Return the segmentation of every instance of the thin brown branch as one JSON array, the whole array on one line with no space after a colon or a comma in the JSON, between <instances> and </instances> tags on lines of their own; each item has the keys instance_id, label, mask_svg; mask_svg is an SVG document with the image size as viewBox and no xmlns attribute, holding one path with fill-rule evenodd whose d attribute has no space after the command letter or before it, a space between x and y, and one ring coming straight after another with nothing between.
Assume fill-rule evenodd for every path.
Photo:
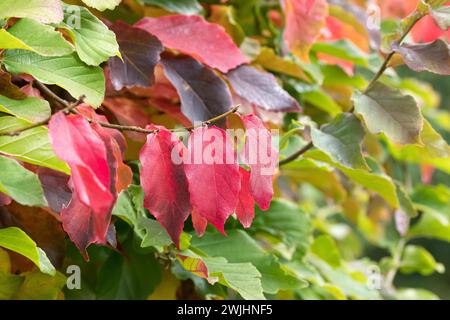
<instances>
[{"instance_id":1,"label":"thin brown branch","mask_svg":"<svg viewBox=\"0 0 450 320\"><path fill-rule=\"evenodd\" d=\"M93 120L95 119L86 118L87 121L91 123L96 123L103 127L108 128L115 129L121 131L128 131L148 134L155 133L159 130L152 130L139 127L135 126L127 126L115 124L112 124L104 122ZM190 131L196 128L213 123L225 118L234 113L236 113L240 106L241 105L237 105L230 110L216 117L210 119L206 121L202 122L198 125L194 126L181 128L171 129L168 131L175 132L179 132ZM71 112L79 114L76 110L72 110Z\"/></svg>"},{"instance_id":2,"label":"thin brown branch","mask_svg":"<svg viewBox=\"0 0 450 320\"><path fill-rule=\"evenodd\" d=\"M51 118L51 116L43 120L29 125L13 131L5 132L0 132L0 136L17 136L21 134L22 132L33 129L38 127L43 126L48 124ZM70 112L81 104L82 104L84 100L84 96L79 98L80 99L73 103L67 103L67 106L63 109L59 111L65 113L66 113Z\"/></svg>"},{"instance_id":3,"label":"thin brown branch","mask_svg":"<svg viewBox=\"0 0 450 320\"><path fill-rule=\"evenodd\" d=\"M77 102L71 103L61 98L52 91L44 84L36 80L34 84L46 97L64 108L60 112L80 114L75 108L83 102L84 97L80 98ZM123 131L129 131L147 134L155 133L158 130L151 130L135 126L126 126L98 121L86 117L86 120L91 123L96 123L103 127ZM198 125L185 128L170 129L173 132L182 132L187 130L190 131L198 127L211 124L225 118L234 113L239 109L240 105L237 105L230 110L220 115L203 122ZM33 129L33 128L48 124L51 118L50 116L49 118L31 125L14 131L1 133L0 136L15 136L27 130Z\"/></svg>"}]
</instances>

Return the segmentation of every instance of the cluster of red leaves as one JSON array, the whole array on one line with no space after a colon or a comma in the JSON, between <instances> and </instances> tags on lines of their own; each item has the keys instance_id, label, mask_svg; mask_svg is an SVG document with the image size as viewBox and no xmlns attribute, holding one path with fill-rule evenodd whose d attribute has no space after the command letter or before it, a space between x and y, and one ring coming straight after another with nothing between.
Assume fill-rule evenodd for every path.
<instances>
[{"instance_id":1,"label":"cluster of red leaves","mask_svg":"<svg viewBox=\"0 0 450 320\"><path fill-rule=\"evenodd\" d=\"M94 122L90 124L86 121L85 117L98 121L108 121L104 117L97 114L89 106L81 106L77 108L81 114L66 116L62 113L58 113L53 116L49 124L49 133L54 150L59 157L67 162L71 170L71 179L69 183L73 191L69 205L61 210L61 219L63 223L63 228L82 253L86 255L85 250L91 243L106 243L106 238L111 218L111 212L117 198L117 194L131 183L132 175L131 169L123 163L123 153L126 147L126 142L121 133L115 130L107 129Z\"/></svg>"},{"instance_id":2,"label":"cluster of red leaves","mask_svg":"<svg viewBox=\"0 0 450 320\"><path fill-rule=\"evenodd\" d=\"M165 228L175 244L179 246L181 232L190 213L196 232L201 236L209 222L224 234L224 223L234 213L244 227L249 227L253 219L255 202L263 210L268 209L273 195L272 179L277 165L278 153L271 147L271 135L261 120L253 114L240 117L246 130L246 142L239 157L232 139L224 129L226 121L221 119L215 127L201 126L192 131L186 146L167 127L155 125L143 111L142 104L150 105L171 115L184 125L198 121L205 121L230 111L234 100L244 101L248 105L271 111L300 111L299 104L282 89L273 75L243 64L248 62L222 27L207 22L200 16L175 15L159 18L145 18L133 26L118 22L111 26L117 37L123 59L115 58L110 59L107 72L108 91L133 94L138 100L127 99L126 96L106 98L104 105L123 125L139 125L155 132L148 135L139 155L141 165L140 179L145 195L144 206ZM106 118L97 114L88 106L79 106L78 114L65 116L62 112L54 115L49 125L51 141L56 154L68 163L72 173L69 185L72 191L71 202L60 211L64 229L86 258L86 248L93 243L104 244L109 240L111 213L119 193L131 183L132 173L123 160L126 143L123 135L118 131L101 127L96 121L107 122ZM212 152L214 162L197 161L196 157ZM270 157L268 161L260 159L261 152ZM175 55L164 49L176 50L179 54ZM239 158L249 170L239 166ZM259 146L265 150L252 150L253 146ZM142 140L142 134L136 134L136 140ZM181 103L181 110L175 103Z\"/></svg>"}]
</instances>

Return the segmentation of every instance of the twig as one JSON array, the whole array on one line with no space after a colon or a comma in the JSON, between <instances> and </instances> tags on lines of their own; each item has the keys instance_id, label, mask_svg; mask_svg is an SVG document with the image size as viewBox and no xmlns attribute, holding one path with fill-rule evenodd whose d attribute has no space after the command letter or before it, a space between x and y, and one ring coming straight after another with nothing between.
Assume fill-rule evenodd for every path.
<instances>
[{"instance_id":1,"label":"twig","mask_svg":"<svg viewBox=\"0 0 450 320\"><path fill-rule=\"evenodd\" d=\"M75 108L84 102L84 97L80 98L77 102L71 103L61 98L52 91L44 84L35 80L34 85L49 98L64 108L60 111L66 113L72 112L70 113L80 114ZM85 117L86 120L91 123L96 123L103 127L123 131L129 131L147 134L156 133L159 130L151 130L135 126L126 126L98 121ZM203 122L198 125L185 128L172 129L169 131L176 132L190 131L196 128L213 123L225 118L234 113L239 109L240 105L237 105L230 110L220 115ZM14 131L1 133L0 136L16 136L23 132L49 123L51 116L49 118Z\"/></svg>"},{"instance_id":2,"label":"twig","mask_svg":"<svg viewBox=\"0 0 450 320\"><path fill-rule=\"evenodd\" d=\"M393 285L394 280L399 268L400 268L404 249L406 245L407 241L405 238L401 238L398 243L397 246L394 251L393 256L392 267L386 275L384 284L385 288L388 292L392 291Z\"/></svg>"},{"instance_id":3,"label":"twig","mask_svg":"<svg viewBox=\"0 0 450 320\"><path fill-rule=\"evenodd\" d=\"M121 131L128 131L141 133L148 134L155 133L159 130L152 130L139 127L135 126L127 126L115 124L112 124L104 122L93 120L95 119L86 118L87 121L91 123L96 123L103 127L108 128L115 129ZM216 117L210 119L206 121L202 122L198 125L189 127L181 128L171 129L168 131L175 132L179 132L190 131L202 126L211 124L225 118L234 113L236 113L240 106L239 104L230 110ZM80 114L77 110L72 110L73 113Z\"/></svg>"},{"instance_id":4,"label":"twig","mask_svg":"<svg viewBox=\"0 0 450 320\"><path fill-rule=\"evenodd\" d=\"M383 63L377 72L371 80L368 85L364 91L365 93L372 88L372 87L379 79L384 73L388 69L390 61L391 61L395 54L395 51L391 51L386 57ZM279 166L282 166L294 161L309 150L314 147L313 143L311 142L304 147L288 157L284 159L279 162ZM401 44L415 25L416 25L418 21L424 17L424 14L418 14L413 21L412 21L398 41L399 44ZM351 114L355 110L353 106L349 111ZM415 12L416 15L419 12Z\"/></svg>"},{"instance_id":5,"label":"twig","mask_svg":"<svg viewBox=\"0 0 450 320\"><path fill-rule=\"evenodd\" d=\"M47 125L51 119L51 116L43 120L29 125L13 131L7 132L0 132L0 136L17 136L21 134L22 132L33 129L40 126ZM70 112L84 102L84 96L81 96L76 102L72 103L67 103L67 106L63 109L58 112L68 113Z\"/></svg>"}]
</instances>

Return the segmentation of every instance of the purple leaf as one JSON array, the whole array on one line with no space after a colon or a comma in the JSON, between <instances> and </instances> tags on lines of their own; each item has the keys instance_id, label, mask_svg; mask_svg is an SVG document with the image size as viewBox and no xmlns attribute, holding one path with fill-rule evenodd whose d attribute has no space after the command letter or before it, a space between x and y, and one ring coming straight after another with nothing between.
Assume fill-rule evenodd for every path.
<instances>
[{"instance_id":1,"label":"purple leaf","mask_svg":"<svg viewBox=\"0 0 450 320\"><path fill-rule=\"evenodd\" d=\"M404 44L400 46L394 44L393 49L401 55L408 67L417 72L427 71L442 75L450 75L450 53L449 46L443 40L437 40L431 43L419 44Z\"/></svg>"},{"instance_id":2,"label":"purple leaf","mask_svg":"<svg viewBox=\"0 0 450 320\"><path fill-rule=\"evenodd\" d=\"M123 61L118 57L114 57L110 58L109 63L111 81L115 89L119 90L125 87L141 86L142 87L150 87L154 81L154 69L156 65L160 60L160 54L164 49L160 41L154 36L143 30L130 26L120 21L114 24L111 28L116 35Z\"/></svg>"},{"instance_id":3,"label":"purple leaf","mask_svg":"<svg viewBox=\"0 0 450 320\"><path fill-rule=\"evenodd\" d=\"M300 111L301 109L297 101L288 94L278 83L275 77L269 73L260 71L253 67L249 66L241 66L229 72L226 76L236 94L245 100L261 108L269 111L288 112Z\"/></svg>"},{"instance_id":4,"label":"purple leaf","mask_svg":"<svg viewBox=\"0 0 450 320\"><path fill-rule=\"evenodd\" d=\"M164 56L162 62L166 76L172 83L175 87L181 99L181 109L183 113L190 121L195 122L204 121L220 115L230 110L232 106L231 94L226 83L209 68L203 65L191 57L180 57ZM224 119L218 124L223 125Z\"/></svg>"}]
</instances>

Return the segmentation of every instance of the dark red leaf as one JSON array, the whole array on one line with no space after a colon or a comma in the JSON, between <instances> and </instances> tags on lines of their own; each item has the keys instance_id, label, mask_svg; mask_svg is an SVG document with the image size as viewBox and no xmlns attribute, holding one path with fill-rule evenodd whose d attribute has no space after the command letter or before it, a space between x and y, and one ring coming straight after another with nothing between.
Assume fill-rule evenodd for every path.
<instances>
[{"instance_id":1,"label":"dark red leaf","mask_svg":"<svg viewBox=\"0 0 450 320\"><path fill-rule=\"evenodd\" d=\"M203 236L207 226L208 222L208 221L201 216L198 212L196 208L193 208L191 215L192 223L197 235L200 237Z\"/></svg>"},{"instance_id":2,"label":"dark red leaf","mask_svg":"<svg viewBox=\"0 0 450 320\"><path fill-rule=\"evenodd\" d=\"M67 207L68 203L69 203L72 196L72 192L69 187L68 184L70 177L64 173L43 167L39 167L37 171L38 176L40 180L44 193L50 208L54 211L59 213L63 207Z\"/></svg>"},{"instance_id":3,"label":"dark red leaf","mask_svg":"<svg viewBox=\"0 0 450 320\"><path fill-rule=\"evenodd\" d=\"M72 115L66 116L62 113L57 113L52 118L49 124L49 132L51 143L56 154L62 159L67 162L71 169L74 188L77 191L79 200L96 212L108 211L114 198L110 190L110 183L111 181L105 144L101 138L91 127L82 115Z\"/></svg>"},{"instance_id":4,"label":"dark red leaf","mask_svg":"<svg viewBox=\"0 0 450 320\"><path fill-rule=\"evenodd\" d=\"M176 246L179 247L180 236L183 229L184 223L188 217L191 209L190 205L188 184L183 164L180 157L184 151L184 146L173 133L162 127L151 127L160 129L158 133L148 135L146 143L141 150L139 157L142 165L141 176L141 183L145 194L144 205L157 219L165 228Z\"/></svg>"},{"instance_id":5,"label":"dark red leaf","mask_svg":"<svg viewBox=\"0 0 450 320\"><path fill-rule=\"evenodd\" d=\"M224 130L214 126L210 128L205 126L195 129L190 136L188 144L188 154L185 167L188 180L192 206L197 210L199 215L215 226L218 230L224 233L224 224L227 219L236 209L240 188L239 166L237 162L236 156L231 139Z\"/></svg>"},{"instance_id":6,"label":"dark red leaf","mask_svg":"<svg viewBox=\"0 0 450 320\"><path fill-rule=\"evenodd\" d=\"M123 61L118 57L113 57L108 61L111 82L113 86L117 91L125 87L131 87L136 86L149 87L154 81L154 69L160 58L160 54L164 49L160 41L154 36L140 29L130 26L120 21L114 24L111 28L116 34L116 35Z\"/></svg>"},{"instance_id":7,"label":"dark red leaf","mask_svg":"<svg viewBox=\"0 0 450 320\"><path fill-rule=\"evenodd\" d=\"M260 71L254 67L248 66L240 66L234 70L230 71L226 76L237 95L254 105L269 111L290 112L301 111L300 107L297 101L288 94L278 83L275 77L269 73Z\"/></svg>"},{"instance_id":8,"label":"dark red leaf","mask_svg":"<svg viewBox=\"0 0 450 320\"><path fill-rule=\"evenodd\" d=\"M67 208L63 208L60 215L63 222L63 228L87 261L89 259L86 250L89 245L94 243L101 244L106 244L106 238L111 219L111 212L112 206L106 210L97 212L95 212L81 201L76 190L74 190L71 200Z\"/></svg>"},{"instance_id":9,"label":"dark red leaf","mask_svg":"<svg viewBox=\"0 0 450 320\"><path fill-rule=\"evenodd\" d=\"M278 152L272 146L272 139L271 134L264 125L262 121L255 115L249 115L247 116L242 116L242 120L246 129L246 140L244 148L241 155L242 161L251 168L250 185L251 192L256 202L262 210L268 210L273 195L273 179L278 163Z\"/></svg>"},{"instance_id":10,"label":"dark red leaf","mask_svg":"<svg viewBox=\"0 0 450 320\"><path fill-rule=\"evenodd\" d=\"M247 60L234 43L230 37L221 26L207 22L202 16L188 15L174 15L155 18L144 18L134 25L158 37L165 46L179 51L192 56L196 58L212 68L216 68L223 72L227 72L232 69L242 64L247 62Z\"/></svg>"},{"instance_id":11,"label":"dark red leaf","mask_svg":"<svg viewBox=\"0 0 450 320\"><path fill-rule=\"evenodd\" d=\"M251 193L250 184L250 172L241 167L240 166L239 171L241 179L241 189L239 195L239 199L238 204L236 210L236 215L238 219L245 228L249 228L251 226L254 216L255 212L254 205L255 201Z\"/></svg>"},{"instance_id":12,"label":"dark red leaf","mask_svg":"<svg viewBox=\"0 0 450 320\"><path fill-rule=\"evenodd\" d=\"M230 110L232 106L232 101L230 92L226 83L211 70L192 58L188 57L171 57L167 56L162 58L162 62L167 77L176 88L181 100L181 110L191 122L199 122L207 120L222 114ZM224 120L218 123L224 125Z\"/></svg>"}]
</instances>

